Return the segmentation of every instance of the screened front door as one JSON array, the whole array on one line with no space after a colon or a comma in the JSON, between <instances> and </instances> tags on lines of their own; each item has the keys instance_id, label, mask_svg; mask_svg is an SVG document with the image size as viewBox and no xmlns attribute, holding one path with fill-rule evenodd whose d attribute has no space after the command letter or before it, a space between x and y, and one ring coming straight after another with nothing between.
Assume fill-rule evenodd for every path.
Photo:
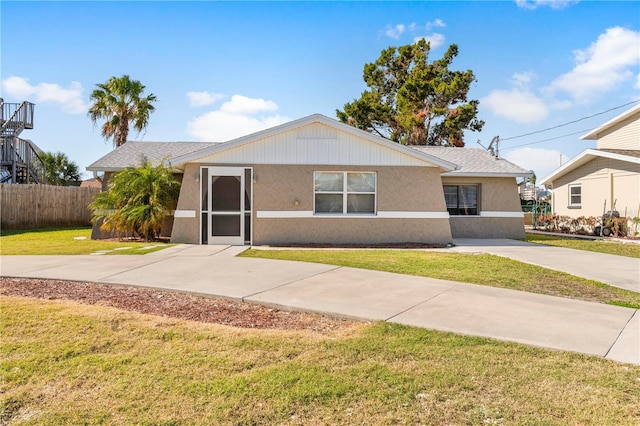
<instances>
[{"instance_id":1,"label":"screened front door","mask_svg":"<svg viewBox=\"0 0 640 426\"><path fill-rule=\"evenodd\" d=\"M243 245L245 241L245 168L211 167L208 171L208 189L207 240L208 244L222 244Z\"/></svg>"}]
</instances>

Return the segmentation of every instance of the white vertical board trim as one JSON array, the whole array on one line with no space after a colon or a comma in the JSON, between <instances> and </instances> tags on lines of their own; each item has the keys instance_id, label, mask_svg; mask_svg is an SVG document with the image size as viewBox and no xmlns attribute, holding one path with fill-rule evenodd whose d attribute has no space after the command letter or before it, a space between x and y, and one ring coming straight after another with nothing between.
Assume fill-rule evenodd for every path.
<instances>
[{"instance_id":1,"label":"white vertical board trim","mask_svg":"<svg viewBox=\"0 0 640 426\"><path fill-rule=\"evenodd\" d=\"M203 163L267 164L316 165L349 165L388 166L428 166L428 162L410 156L381 145L375 144L365 139L329 127L321 124L312 124L296 130L292 130L257 140L251 143L218 152L202 158L197 161Z\"/></svg>"}]
</instances>

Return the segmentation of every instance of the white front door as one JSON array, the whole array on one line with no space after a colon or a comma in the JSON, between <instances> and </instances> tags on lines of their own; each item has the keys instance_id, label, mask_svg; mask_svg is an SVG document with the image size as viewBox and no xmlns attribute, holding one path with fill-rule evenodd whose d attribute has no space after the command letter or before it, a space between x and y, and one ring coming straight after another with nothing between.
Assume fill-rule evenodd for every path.
<instances>
[{"instance_id":1,"label":"white front door","mask_svg":"<svg viewBox=\"0 0 640 426\"><path fill-rule=\"evenodd\" d=\"M207 204L207 240L208 244L221 244L244 245L245 241L245 169L230 167L209 167L208 172L208 190L209 194Z\"/></svg>"}]
</instances>

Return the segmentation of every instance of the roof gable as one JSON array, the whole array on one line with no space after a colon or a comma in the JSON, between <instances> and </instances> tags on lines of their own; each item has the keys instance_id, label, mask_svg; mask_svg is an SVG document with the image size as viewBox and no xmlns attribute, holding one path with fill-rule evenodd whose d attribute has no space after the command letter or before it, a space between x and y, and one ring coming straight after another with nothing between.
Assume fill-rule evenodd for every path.
<instances>
[{"instance_id":1,"label":"roof gable","mask_svg":"<svg viewBox=\"0 0 640 426\"><path fill-rule=\"evenodd\" d=\"M628 162L634 164L640 164L640 157L634 151L630 151L636 155L625 155L630 153L629 152L614 150L609 150L587 149L577 156L557 169L540 181L541 185L551 184L563 176L587 163L595 158L599 157Z\"/></svg>"},{"instance_id":2,"label":"roof gable","mask_svg":"<svg viewBox=\"0 0 640 426\"><path fill-rule=\"evenodd\" d=\"M188 163L229 163L264 164L363 165L414 166L438 167L443 171L450 171L456 168L455 164L429 154L420 152L321 115L316 114L214 146L173 159L171 163L174 167L182 168Z\"/></svg>"},{"instance_id":3,"label":"roof gable","mask_svg":"<svg viewBox=\"0 0 640 426\"><path fill-rule=\"evenodd\" d=\"M606 132L607 130L628 119L636 114L640 113L640 103L634 107L626 111L600 126L592 130L586 134L580 137L580 139L585 140L596 140L600 138L602 134Z\"/></svg>"}]
</instances>

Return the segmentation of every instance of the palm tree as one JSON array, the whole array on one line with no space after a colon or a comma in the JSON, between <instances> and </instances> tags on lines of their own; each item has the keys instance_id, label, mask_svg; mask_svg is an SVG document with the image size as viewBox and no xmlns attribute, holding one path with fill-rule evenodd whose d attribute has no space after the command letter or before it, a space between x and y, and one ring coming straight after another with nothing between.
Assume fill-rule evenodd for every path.
<instances>
[{"instance_id":1,"label":"palm tree","mask_svg":"<svg viewBox=\"0 0 640 426\"><path fill-rule=\"evenodd\" d=\"M41 154L46 173L46 180L48 184L59 186L79 186L81 183L81 178L79 169L76 163L72 161L62 152L45 152Z\"/></svg>"},{"instance_id":2,"label":"palm tree","mask_svg":"<svg viewBox=\"0 0 640 426\"><path fill-rule=\"evenodd\" d=\"M148 241L157 239L160 235L162 224L165 217L176 206L180 187L180 183L173 174L172 169L162 164L154 167L150 161L144 159L140 167L129 167L115 174L110 180L108 190L97 194L91 206L93 223L98 223L102 222L101 229L105 231L128 235L139 235Z\"/></svg>"},{"instance_id":3,"label":"palm tree","mask_svg":"<svg viewBox=\"0 0 640 426\"><path fill-rule=\"evenodd\" d=\"M102 135L107 140L112 137L115 149L127 142L130 123L139 133L147 127L150 113L156 109L151 103L156 101L156 95L150 94L145 97L141 97L145 87L140 81L132 80L127 74L119 78L115 77L109 78L106 83L95 85L99 88L94 90L90 98L94 102L87 113L95 125L98 119L107 120L102 127Z\"/></svg>"}]
</instances>

